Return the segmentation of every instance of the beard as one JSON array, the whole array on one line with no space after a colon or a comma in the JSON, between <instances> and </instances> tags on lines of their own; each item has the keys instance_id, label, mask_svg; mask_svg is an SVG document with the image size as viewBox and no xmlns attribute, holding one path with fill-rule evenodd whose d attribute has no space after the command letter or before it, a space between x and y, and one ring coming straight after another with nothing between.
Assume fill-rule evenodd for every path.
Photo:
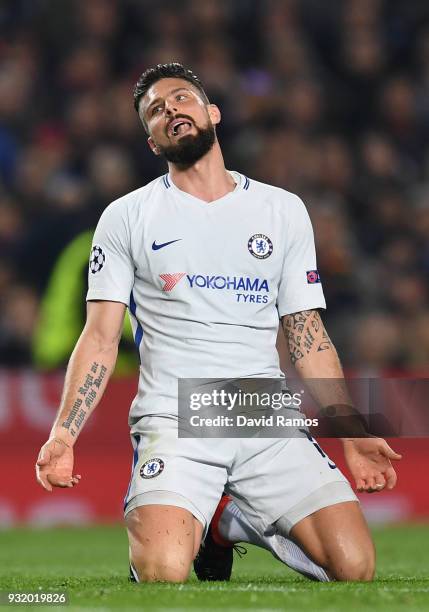
<instances>
[{"instance_id":1,"label":"beard","mask_svg":"<svg viewBox=\"0 0 429 612\"><path fill-rule=\"evenodd\" d=\"M168 161L184 169L191 167L212 149L216 139L214 126L209 122L206 127L202 128L196 127L197 135L186 135L181 138L177 144L165 146L158 146L161 153Z\"/></svg>"}]
</instances>

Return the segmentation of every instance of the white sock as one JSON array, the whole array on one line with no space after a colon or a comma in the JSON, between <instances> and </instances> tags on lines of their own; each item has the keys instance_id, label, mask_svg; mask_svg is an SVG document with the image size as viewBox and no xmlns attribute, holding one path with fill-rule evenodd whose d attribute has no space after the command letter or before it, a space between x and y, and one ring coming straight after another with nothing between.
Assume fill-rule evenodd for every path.
<instances>
[{"instance_id":1,"label":"white sock","mask_svg":"<svg viewBox=\"0 0 429 612\"><path fill-rule=\"evenodd\" d=\"M224 539L234 543L239 542L247 542L253 544L271 551L267 538L262 535L249 523L244 515L232 499L225 507L218 523L218 529L220 534Z\"/></svg>"},{"instance_id":2,"label":"white sock","mask_svg":"<svg viewBox=\"0 0 429 612\"><path fill-rule=\"evenodd\" d=\"M299 546L286 537L278 533L271 535L265 535L260 533L252 526L236 504L231 500L225 507L218 523L218 529L220 534L224 539L234 543L239 542L247 542L268 550L279 560L305 576L319 581L326 582L330 580L324 569L316 564L303 552Z\"/></svg>"}]
</instances>

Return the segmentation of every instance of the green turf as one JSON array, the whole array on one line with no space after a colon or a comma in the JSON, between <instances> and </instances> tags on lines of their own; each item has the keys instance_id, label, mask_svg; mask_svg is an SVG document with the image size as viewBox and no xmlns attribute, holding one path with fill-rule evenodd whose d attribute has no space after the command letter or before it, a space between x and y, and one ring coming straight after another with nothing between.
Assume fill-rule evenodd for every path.
<instances>
[{"instance_id":1,"label":"green turf","mask_svg":"<svg viewBox=\"0 0 429 612\"><path fill-rule=\"evenodd\" d=\"M269 553L252 547L243 559L235 558L233 578L230 583L200 584L193 575L186 585L137 585L128 583L127 543L124 531L119 527L102 527L82 529L63 529L34 531L18 530L0 532L0 589L10 591L67 590L70 602L68 606L24 606L28 610L73 610L84 609L159 611L212 610L281 610L306 612L370 610L392 612L429 610L429 526L408 526L378 530L374 532L378 553L378 579L372 584L313 583L298 576L273 559Z\"/></svg>"}]
</instances>

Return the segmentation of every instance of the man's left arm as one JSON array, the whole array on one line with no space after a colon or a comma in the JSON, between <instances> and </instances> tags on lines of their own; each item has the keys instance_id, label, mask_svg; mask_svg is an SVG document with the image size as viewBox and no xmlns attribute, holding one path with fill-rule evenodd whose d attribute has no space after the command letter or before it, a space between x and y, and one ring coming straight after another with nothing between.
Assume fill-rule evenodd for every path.
<instances>
[{"instance_id":1,"label":"man's left arm","mask_svg":"<svg viewBox=\"0 0 429 612\"><path fill-rule=\"evenodd\" d=\"M393 451L384 439L370 436L365 430L364 422L352 405L347 389L341 364L336 350L326 331L318 311L314 309L297 312L282 317L282 325L285 335L291 361L300 377L305 380L314 399L322 410L322 414L329 416L333 415L335 424L340 424L341 437L347 464L354 478L359 491L375 492L386 488L391 489L395 486L397 479L396 473L391 464L391 460L398 460L402 457Z\"/></svg>"}]
</instances>

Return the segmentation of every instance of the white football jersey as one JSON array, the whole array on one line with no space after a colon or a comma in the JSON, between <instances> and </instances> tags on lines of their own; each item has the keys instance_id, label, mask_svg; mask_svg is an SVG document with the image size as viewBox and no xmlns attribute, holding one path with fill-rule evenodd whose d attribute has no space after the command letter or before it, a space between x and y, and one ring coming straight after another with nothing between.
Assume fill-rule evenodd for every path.
<instances>
[{"instance_id":1,"label":"white football jersey","mask_svg":"<svg viewBox=\"0 0 429 612\"><path fill-rule=\"evenodd\" d=\"M234 190L218 200L208 203L178 189L167 174L113 202L103 212L94 235L89 267L89 289L86 300L105 300L122 302L128 306L141 363L138 393L131 407L130 423L148 414L177 415L178 378L206 378L283 377L276 348L276 337L280 316L300 311L326 307L317 267L312 226L304 204L296 195L232 172L236 185Z\"/></svg>"}]
</instances>

